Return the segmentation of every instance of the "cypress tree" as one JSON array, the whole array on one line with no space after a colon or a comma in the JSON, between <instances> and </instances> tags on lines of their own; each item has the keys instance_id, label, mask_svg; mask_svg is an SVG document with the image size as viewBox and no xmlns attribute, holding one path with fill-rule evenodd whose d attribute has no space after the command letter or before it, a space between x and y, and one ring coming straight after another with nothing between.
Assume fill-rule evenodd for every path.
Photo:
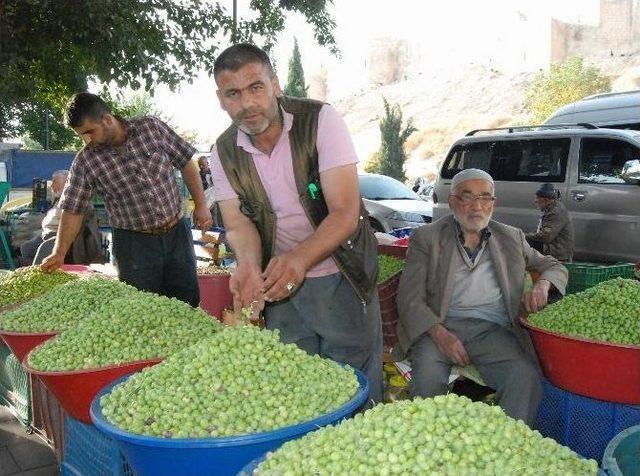
<instances>
[{"instance_id":1,"label":"cypress tree","mask_svg":"<svg viewBox=\"0 0 640 476\"><path fill-rule=\"evenodd\" d=\"M385 116L380 120L381 142L380 148L367 170L373 172L378 173L392 177L404 183L406 179L403 168L407 156L404 150L404 144L411 134L417 130L409 121L404 129L402 129L403 116L400 108L397 104L392 106L383 98L385 110Z\"/></svg>"},{"instance_id":2,"label":"cypress tree","mask_svg":"<svg viewBox=\"0 0 640 476\"><path fill-rule=\"evenodd\" d=\"M289 62L289 68L288 72L287 83L283 91L285 95L289 96L307 98L307 88L305 85L304 73L301 60L300 53L296 37L294 40L294 47L292 56Z\"/></svg>"}]
</instances>

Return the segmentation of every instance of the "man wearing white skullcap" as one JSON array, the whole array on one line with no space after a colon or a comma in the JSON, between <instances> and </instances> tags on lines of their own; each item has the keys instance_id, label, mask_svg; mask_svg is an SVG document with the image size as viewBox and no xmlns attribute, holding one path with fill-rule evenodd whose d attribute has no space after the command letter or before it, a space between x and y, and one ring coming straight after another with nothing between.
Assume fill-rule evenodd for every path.
<instances>
[{"instance_id":1,"label":"man wearing white skullcap","mask_svg":"<svg viewBox=\"0 0 640 476\"><path fill-rule=\"evenodd\" d=\"M474 365L488 386L496 390L498 402L509 416L533 424L541 395L540 373L536 355L527 331L520 325L518 318L523 312L534 312L545 307L551 285L563 294L567 281L567 270L554 258L542 255L528 245L522 230L491 220L496 198L493 177L480 169L466 169L453 176L448 203L453 214L417 229L411 234L408 252L399 287L397 301L399 316L398 330L399 344L394 351L397 357L408 356L412 363L411 396L428 397L446 393L452 366ZM541 276L531 290L525 291L525 273L535 269Z\"/></svg>"}]
</instances>

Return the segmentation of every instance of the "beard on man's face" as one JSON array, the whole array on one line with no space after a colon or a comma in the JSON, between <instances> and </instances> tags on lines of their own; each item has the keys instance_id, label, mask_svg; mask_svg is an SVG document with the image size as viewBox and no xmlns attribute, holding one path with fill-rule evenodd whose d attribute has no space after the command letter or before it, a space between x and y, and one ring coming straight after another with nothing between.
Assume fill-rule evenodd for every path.
<instances>
[{"instance_id":1,"label":"beard on man's face","mask_svg":"<svg viewBox=\"0 0 640 476\"><path fill-rule=\"evenodd\" d=\"M454 216L461 226L463 231L476 233L487 227L492 217L493 210L486 212L480 212L470 211L466 213L454 210Z\"/></svg>"}]
</instances>

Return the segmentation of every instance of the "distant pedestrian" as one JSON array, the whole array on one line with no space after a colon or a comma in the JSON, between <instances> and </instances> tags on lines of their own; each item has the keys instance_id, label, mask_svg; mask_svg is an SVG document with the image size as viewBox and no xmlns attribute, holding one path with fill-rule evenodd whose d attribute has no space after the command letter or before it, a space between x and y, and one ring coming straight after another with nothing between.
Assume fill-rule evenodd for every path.
<instances>
[{"instance_id":1,"label":"distant pedestrian","mask_svg":"<svg viewBox=\"0 0 640 476\"><path fill-rule=\"evenodd\" d=\"M207 156L202 156L198 158L198 164L200 176L202 184L203 190L209 189L213 184L212 179L212 175L210 170Z\"/></svg>"},{"instance_id":2,"label":"distant pedestrian","mask_svg":"<svg viewBox=\"0 0 640 476\"><path fill-rule=\"evenodd\" d=\"M530 245L543 254L552 256L561 261L568 262L572 261L574 246L574 234L572 221L563 203L559 202L560 194L550 183L544 183L536 192L534 203L541 212L539 223L536 232L526 233L526 238Z\"/></svg>"}]
</instances>

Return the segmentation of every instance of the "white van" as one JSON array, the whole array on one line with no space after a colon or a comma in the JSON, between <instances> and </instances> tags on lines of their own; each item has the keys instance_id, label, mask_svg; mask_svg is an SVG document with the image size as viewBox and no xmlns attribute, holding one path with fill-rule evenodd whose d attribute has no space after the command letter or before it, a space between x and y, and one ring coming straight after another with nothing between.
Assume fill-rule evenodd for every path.
<instances>
[{"instance_id":1,"label":"white van","mask_svg":"<svg viewBox=\"0 0 640 476\"><path fill-rule=\"evenodd\" d=\"M544 123L550 125L587 123L603 128L628 129L640 130L640 90L602 94L588 97L581 100L564 106L555 111Z\"/></svg>"}]
</instances>

